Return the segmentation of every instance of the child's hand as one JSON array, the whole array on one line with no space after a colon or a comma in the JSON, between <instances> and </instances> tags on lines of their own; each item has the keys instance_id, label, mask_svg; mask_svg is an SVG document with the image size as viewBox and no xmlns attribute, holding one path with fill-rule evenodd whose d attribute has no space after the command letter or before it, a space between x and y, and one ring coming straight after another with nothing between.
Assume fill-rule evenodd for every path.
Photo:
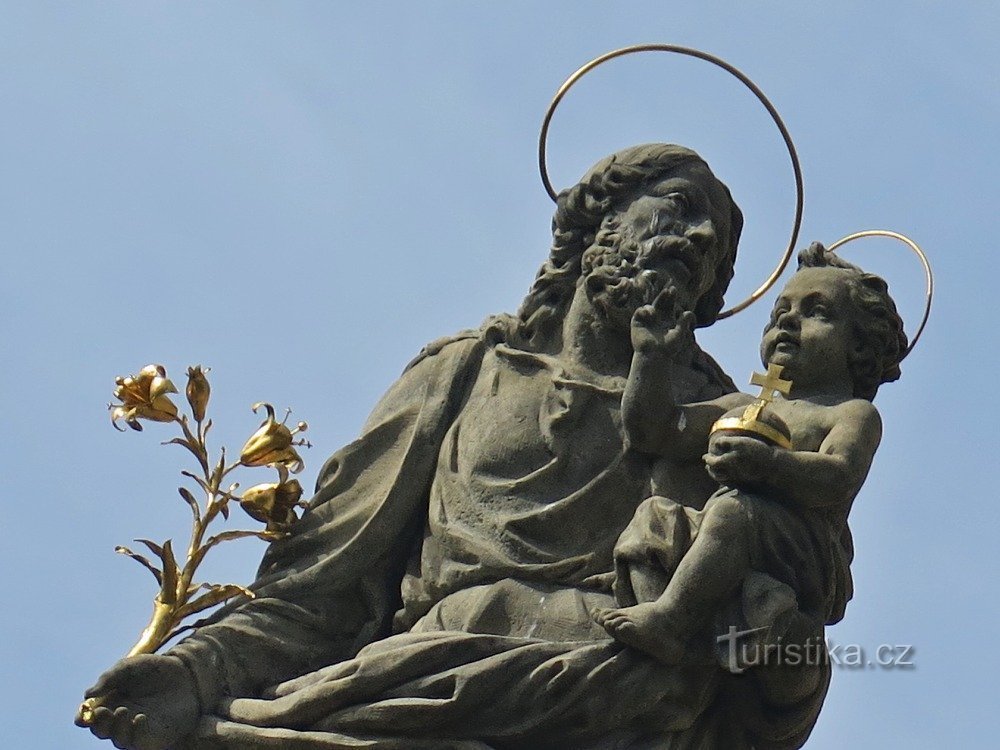
<instances>
[{"instance_id":1,"label":"child's hand","mask_svg":"<svg viewBox=\"0 0 1000 750\"><path fill-rule=\"evenodd\" d=\"M633 316L631 326L631 339L634 350L641 353L660 352L666 354L674 354L693 339L692 333L696 317L693 312L679 310L676 299L676 287L670 286L659 293L652 303L639 308Z\"/></svg>"},{"instance_id":2,"label":"child's hand","mask_svg":"<svg viewBox=\"0 0 1000 750\"><path fill-rule=\"evenodd\" d=\"M709 443L709 452L703 456L709 475L717 482L736 488L748 488L760 485L771 472L774 460L775 447L759 439L750 437L720 434L711 436Z\"/></svg>"}]
</instances>

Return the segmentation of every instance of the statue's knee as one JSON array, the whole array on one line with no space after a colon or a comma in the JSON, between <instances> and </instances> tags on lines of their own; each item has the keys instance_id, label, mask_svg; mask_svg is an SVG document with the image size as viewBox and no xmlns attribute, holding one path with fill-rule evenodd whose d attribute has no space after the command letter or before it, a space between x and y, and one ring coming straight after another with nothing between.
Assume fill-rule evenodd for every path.
<instances>
[{"instance_id":1,"label":"statue's knee","mask_svg":"<svg viewBox=\"0 0 1000 750\"><path fill-rule=\"evenodd\" d=\"M711 526L719 526L726 529L730 529L735 527L744 528L750 526L752 520L752 516L750 500L741 493L729 493L713 498L706 507L705 523Z\"/></svg>"}]
</instances>

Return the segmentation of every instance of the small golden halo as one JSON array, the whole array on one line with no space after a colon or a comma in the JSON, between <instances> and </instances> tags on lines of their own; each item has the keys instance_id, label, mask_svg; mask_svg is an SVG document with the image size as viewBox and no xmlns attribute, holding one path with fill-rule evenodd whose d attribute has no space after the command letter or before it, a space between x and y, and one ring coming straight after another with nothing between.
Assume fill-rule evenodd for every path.
<instances>
[{"instance_id":1,"label":"small golden halo","mask_svg":"<svg viewBox=\"0 0 1000 750\"><path fill-rule=\"evenodd\" d=\"M932 269L924 252L913 240L903 234L888 230L866 230L851 234L837 241L826 249L831 252L852 241L867 237L886 237L900 241L909 247L919 259L924 270L926 286L925 293L925 305L923 314L915 334L911 339L907 348L901 357L900 361L910 354L923 332L929 318L934 292L934 281Z\"/></svg>"},{"instance_id":2,"label":"small golden halo","mask_svg":"<svg viewBox=\"0 0 1000 750\"><path fill-rule=\"evenodd\" d=\"M544 187L553 201L557 201L557 194L549 179L546 158L546 146L549 127L556 108L570 88L588 72L605 62L615 58L634 53L654 51L670 52L697 58L712 63L733 75L751 91L767 110L781 134L791 159L796 189L796 207L790 239L787 247L775 268L762 284L743 301L719 313L716 319L721 320L747 308L766 293L782 274L794 252L802 220L804 192L801 168L794 145L786 127L776 109L757 85L738 69L718 57L696 49L668 44L651 43L630 46L614 50L591 60L568 77L555 94L546 112L539 137L538 158L541 177Z\"/></svg>"}]
</instances>

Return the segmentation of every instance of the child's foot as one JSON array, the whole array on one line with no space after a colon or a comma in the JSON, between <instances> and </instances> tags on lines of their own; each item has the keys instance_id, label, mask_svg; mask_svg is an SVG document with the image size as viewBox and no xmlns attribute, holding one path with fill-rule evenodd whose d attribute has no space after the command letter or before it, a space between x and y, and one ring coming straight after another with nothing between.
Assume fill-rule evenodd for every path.
<instances>
[{"instance_id":1,"label":"child's foot","mask_svg":"<svg viewBox=\"0 0 1000 750\"><path fill-rule=\"evenodd\" d=\"M666 614L658 610L653 603L643 603L631 607L616 609L600 609L595 614L595 619L614 639L644 652L666 664L678 664L686 651L684 641L676 635L673 625Z\"/></svg>"}]
</instances>

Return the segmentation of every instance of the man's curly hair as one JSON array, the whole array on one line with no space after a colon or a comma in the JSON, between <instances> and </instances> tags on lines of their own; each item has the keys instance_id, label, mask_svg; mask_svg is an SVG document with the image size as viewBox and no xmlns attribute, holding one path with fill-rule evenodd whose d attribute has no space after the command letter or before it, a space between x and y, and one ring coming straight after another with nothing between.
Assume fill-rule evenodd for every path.
<instances>
[{"instance_id":1,"label":"man's curly hair","mask_svg":"<svg viewBox=\"0 0 1000 750\"><path fill-rule=\"evenodd\" d=\"M907 350L908 342L903 326L903 322L889 293L887 283L879 276L866 272L829 251L821 243L815 242L798 254L798 269L830 267L848 271L849 294L856 312L854 324L855 334L862 345L848 364L854 383L854 396L872 401L882 383L896 381L900 376L900 362Z\"/></svg>"},{"instance_id":2,"label":"man's curly hair","mask_svg":"<svg viewBox=\"0 0 1000 750\"><path fill-rule=\"evenodd\" d=\"M680 146L665 144L650 144L623 150L601 161L590 170L580 183L559 194L553 222L553 243L549 257L540 270L518 313L520 338L526 343L537 345L549 339L562 320L575 290L576 283L581 273L581 260L584 253L594 242L603 221L615 209L645 186L687 164L707 165L694 151ZM694 310L699 326L711 325L722 307L724 294L732 277L737 245L743 222L742 214L724 184L718 182L730 204L728 237L715 270L715 283L697 302Z\"/></svg>"}]
</instances>

